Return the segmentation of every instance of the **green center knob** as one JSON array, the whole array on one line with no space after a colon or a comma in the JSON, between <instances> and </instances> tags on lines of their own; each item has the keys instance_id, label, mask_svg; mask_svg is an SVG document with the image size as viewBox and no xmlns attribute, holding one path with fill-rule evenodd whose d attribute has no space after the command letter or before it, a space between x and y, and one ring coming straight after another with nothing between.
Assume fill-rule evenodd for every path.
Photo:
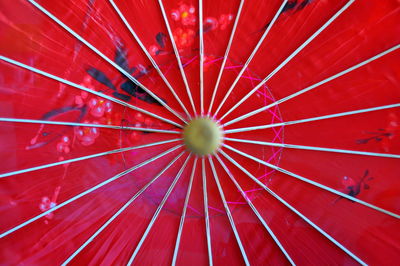
<instances>
[{"instance_id":1,"label":"green center knob","mask_svg":"<svg viewBox=\"0 0 400 266\"><path fill-rule=\"evenodd\" d=\"M198 155L204 155L213 154L217 150L220 145L222 141L223 134L217 123L210 119L206 118L196 118L188 123L184 129L184 141L188 149L194 153Z\"/></svg>"}]
</instances>

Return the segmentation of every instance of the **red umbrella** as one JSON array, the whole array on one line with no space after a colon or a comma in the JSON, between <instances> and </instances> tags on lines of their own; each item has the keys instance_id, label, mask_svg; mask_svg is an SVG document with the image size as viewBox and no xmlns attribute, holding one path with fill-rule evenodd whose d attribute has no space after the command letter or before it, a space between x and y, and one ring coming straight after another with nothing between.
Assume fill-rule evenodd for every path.
<instances>
[{"instance_id":1,"label":"red umbrella","mask_svg":"<svg viewBox=\"0 0 400 266\"><path fill-rule=\"evenodd\" d=\"M400 258L400 136L400 52L400 4L399 0L371 1L342 0L210 1L161 1L84 0L66 1L29 0L1 1L0 100L0 200L0 260L2 264L41 265L58 264L199 265L354 264L397 265Z\"/></svg>"}]
</instances>

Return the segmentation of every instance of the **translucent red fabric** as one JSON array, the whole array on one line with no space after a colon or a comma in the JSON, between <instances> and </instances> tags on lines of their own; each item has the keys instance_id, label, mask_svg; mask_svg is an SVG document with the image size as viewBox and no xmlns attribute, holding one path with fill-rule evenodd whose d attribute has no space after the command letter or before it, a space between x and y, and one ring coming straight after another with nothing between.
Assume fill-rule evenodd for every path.
<instances>
[{"instance_id":1,"label":"translucent red fabric","mask_svg":"<svg viewBox=\"0 0 400 266\"><path fill-rule=\"evenodd\" d=\"M166 265L170 264L187 265L281 265L285 264L312 265L396 265L400 259L400 52L400 2L396 0L290 0L258 1L188 0L177 1L67 0L0 0L0 263L6 265L49 265L66 263L80 265ZM225 139L216 154L202 157L191 154L182 141L182 129L194 116L208 116L222 126Z\"/></svg>"}]
</instances>

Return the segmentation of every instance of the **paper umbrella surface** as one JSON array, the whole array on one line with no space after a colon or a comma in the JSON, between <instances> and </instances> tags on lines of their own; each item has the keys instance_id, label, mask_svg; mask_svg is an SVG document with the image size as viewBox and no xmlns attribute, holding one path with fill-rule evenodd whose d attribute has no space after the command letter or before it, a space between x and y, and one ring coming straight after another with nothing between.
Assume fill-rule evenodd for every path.
<instances>
[{"instance_id":1,"label":"paper umbrella surface","mask_svg":"<svg viewBox=\"0 0 400 266\"><path fill-rule=\"evenodd\" d=\"M0 265L285 265L399 265L400 256L400 0L51 0L0 0Z\"/></svg>"}]
</instances>

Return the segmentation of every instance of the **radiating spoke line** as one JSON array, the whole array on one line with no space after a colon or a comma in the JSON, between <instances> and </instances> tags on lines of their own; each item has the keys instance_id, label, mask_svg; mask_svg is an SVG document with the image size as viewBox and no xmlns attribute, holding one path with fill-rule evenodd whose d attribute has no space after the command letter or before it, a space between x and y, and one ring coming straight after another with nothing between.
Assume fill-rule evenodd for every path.
<instances>
[{"instance_id":1,"label":"radiating spoke line","mask_svg":"<svg viewBox=\"0 0 400 266\"><path fill-rule=\"evenodd\" d=\"M351 257L355 260L362 265L366 266L367 264L358 257L326 232L295 208L278 195L264 184L260 181L254 176L246 169L236 161L223 151L220 151L222 155L243 172L250 178L275 198L296 214L316 230L324 236L330 241Z\"/></svg>"},{"instance_id":2,"label":"radiating spoke line","mask_svg":"<svg viewBox=\"0 0 400 266\"><path fill-rule=\"evenodd\" d=\"M257 114L279 104L312 90L320 86L338 78L351 72L376 60L400 48L400 44L399 44L376 55L362 62L351 67L332 76L316 83L304 89L292 94L277 101L271 104L255 110L246 114L231 120L223 125L227 126L247 118Z\"/></svg>"},{"instance_id":3,"label":"radiating spoke line","mask_svg":"<svg viewBox=\"0 0 400 266\"><path fill-rule=\"evenodd\" d=\"M182 140L182 139L178 138L180 139L174 139L170 140L151 143L138 146L122 148L108 151L90 155L80 157L66 160L53 163L46 164L34 167L24 169L0 174L0 179L3 178L15 175L29 172L43 169L61 165L67 164L75 162L94 158L112 154L124 152L137 149L143 148L170 143Z\"/></svg>"},{"instance_id":4,"label":"radiating spoke line","mask_svg":"<svg viewBox=\"0 0 400 266\"><path fill-rule=\"evenodd\" d=\"M310 43L324 30L334 21L349 7L356 1L354 0L349 0L346 4L320 28L310 37L302 44L288 57L265 78L254 88L248 93L236 104L223 115L220 119L221 120L222 120L245 101L261 87L278 72L289 62L301 51Z\"/></svg>"},{"instance_id":5,"label":"radiating spoke line","mask_svg":"<svg viewBox=\"0 0 400 266\"><path fill-rule=\"evenodd\" d=\"M203 1L199 0L199 46L200 66L200 98L201 112L201 116L205 115L204 114L204 49L203 28Z\"/></svg>"},{"instance_id":6,"label":"radiating spoke line","mask_svg":"<svg viewBox=\"0 0 400 266\"><path fill-rule=\"evenodd\" d=\"M169 89L186 114L190 120L191 116L186 107L183 103L180 98L176 93L174 89L169 82L157 64L144 45L123 14L114 1L115 0L109 0L110 3L118 15L132 35L153 66Z\"/></svg>"},{"instance_id":7,"label":"radiating spoke line","mask_svg":"<svg viewBox=\"0 0 400 266\"><path fill-rule=\"evenodd\" d=\"M358 114L388 109L400 107L400 103L397 104L393 104L376 107L363 109L352 111L339 113L328 115L310 118L291 121L271 124L259 126L247 127L228 130L223 131L225 134L243 132L258 130L260 130L270 128L290 125L309 122L317 121L321 120L334 118L341 117Z\"/></svg>"},{"instance_id":8,"label":"radiating spoke line","mask_svg":"<svg viewBox=\"0 0 400 266\"><path fill-rule=\"evenodd\" d=\"M217 185L219 193L225 209L228 218L233 231L238 245L240 249L243 259L246 265L249 266L250 264L241 240L239 234L235 225L233 217L231 213L224 194L223 190L219 181L219 177L218 176L211 156L209 156L208 159L213 173L214 179Z\"/></svg>"},{"instance_id":9,"label":"radiating spoke line","mask_svg":"<svg viewBox=\"0 0 400 266\"><path fill-rule=\"evenodd\" d=\"M41 218L59 209L92 192L118 179L123 176L156 160L182 147L184 145L178 145L174 147L153 157L122 172L116 175L111 178L106 180L83 192L65 201L46 211L20 224L8 230L0 235L0 239L20 229Z\"/></svg>"},{"instance_id":10,"label":"radiating spoke line","mask_svg":"<svg viewBox=\"0 0 400 266\"><path fill-rule=\"evenodd\" d=\"M156 118L165 122L176 126L182 129L182 125L153 113L120 100L109 96L105 94L95 91L72 82L54 75L36 68L30 66L22 63L18 61L0 55L0 60L4 61L11 64L25 69L35 73L57 81L59 82L89 93L93 94L116 103L134 110Z\"/></svg>"},{"instance_id":11,"label":"radiating spoke line","mask_svg":"<svg viewBox=\"0 0 400 266\"><path fill-rule=\"evenodd\" d=\"M39 120L29 119L7 118L0 117L0 122L26 123L41 124L58 125L71 126L84 127L105 128L110 129L129 130L145 132L159 133L174 134L182 134L179 131L167 130L149 128L133 127L126 126L108 125L101 124L83 123L71 122L59 121Z\"/></svg>"},{"instance_id":12,"label":"radiating spoke line","mask_svg":"<svg viewBox=\"0 0 400 266\"><path fill-rule=\"evenodd\" d=\"M35 7L44 14L46 15L57 24L77 39L103 59L134 83L141 87L144 90L153 98L159 103L163 106L169 111L185 123L187 123L185 119L183 118L174 110L160 98L156 95L150 90L142 84L129 73L121 67L106 56L91 44L60 20L43 7L33 0L27 0Z\"/></svg>"},{"instance_id":13,"label":"radiating spoke line","mask_svg":"<svg viewBox=\"0 0 400 266\"><path fill-rule=\"evenodd\" d=\"M267 36L271 29L273 25L274 25L286 4L287 4L288 0L283 0L281 5L277 11L257 44L248 58L246 62L243 66L241 70L225 95L214 114L215 117L217 115L235 87L255 55Z\"/></svg>"},{"instance_id":14,"label":"radiating spoke line","mask_svg":"<svg viewBox=\"0 0 400 266\"><path fill-rule=\"evenodd\" d=\"M346 194L314 181L279 167L271 164L234 148L226 144L223 144L224 147L254 161L264 165L287 175L295 178L309 184L330 192L339 196L350 200L382 213L386 214L395 218L400 219L400 215L374 205L359 199Z\"/></svg>"},{"instance_id":15,"label":"radiating spoke line","mask_svg":"<svg viewBox=\"0 0 400 266\"><path fill-rule=\"evenodd\" d=\"M198 158L196 157L194 161L192 170L189 183L188 186L184 204L182 213L178 230L176 242L173 255L172 264L170 265L175 266L176 264L177 259L180 243L181 237L185 220L187 208L189 201L190 196L194 177L196 169Z\"/></svg>"},{"instance_id":16,"label":"radiating spoke line","mask_svg":"<svg viewBox=\"0 0 400 266\"><path fill-rule=\"evenodd\" d=\"M191 92L183 66L174 38L168 19L162 0L158 0L164 21L173 47L174 53L176 57L180 71L188 96L195 115L197 115L196 107L195 106Z\"/></svg>"},{"instance_id":17,"label":"radiating spoke line","mask_svg":"<svg viewBox=\"0 0 400 266\"><path fill-rule=\"evenodd\" d=\"M207 190L206 172L205 167L205 160L203 156L202 161L202 172L203 192L204 208L206 236L209 266L213 266L213 260L211 244L210 222L209 219L208 203Z\"/></svg>"},{"instance_id":18,"label":"radiating spoke line","mask_svg":"<svg viewBox=\"0 0 400 266\"><path fill-rule=\"evenodd\" d=\"M337 149L331 148L317 147L311 146L297 145L282 143L267 142L261 141L247 140L243 139L231 138L225 137L225 140L227 140L235 142L248 143L252 144L269 146L276 147L288 148L297 149L328 152L340 153L349 154L359 155L374 156L378 157L395 158L400 159L400 155L394 154L379 153L371 152L358 151L352 150Z\"/></svg>"},{"instance_id":19,"label":"radiating spoke line","mask_svg":"<svg viewBox=\"0 0 400 266\"><path fill-rule=\"evenodd\" d=\"M171 193L183 172L191 156L191 154L189 154L175 178L170 186L161 202L155 212L144 233L138 244L135 249L128 262L127 265L131 266L142 245L146 239L148 234L152 228L154 224L164 205L168 199Z\"/></svg>"},{"instance_id":20,"label":"radiating spoke line","mask_svg":"<svg viewBox=\"0 0 400 266\"><path fill-rule=\"evenodd\" d=\"M231 47L236 31L237 27L240 17L242 9L244 4L244 0L241 0L238 8L235 20L227 46L223 60L220 69L215 86L213 92L211 100L208 111L208 115L210 115L212 110L216 95L222 76L228 57Z\"/></svg>"},{"instance_id":21,"label":"radiating spoke line","mask_svg":"<svg viewBox=\"0 0 400 266\"><path fill-rule=\"evenodd\" d=\"M225 164L221 159L217 153L216 155L215 155L217 159L239 191L245 200L259 220L270 235L274 241L280 249L291 265L295 265L294 261L292 259L271 229L258 211L254 205L248 197L242 188L238 183L234 177L231 172Z\"/></svg>"},{"instance_id":22,"label":"radiating spoke line","mask_svg":"<svg viewBox=\"0 0 400 266\"><path fill-rule=\"evenodd\" d=\"M184 151L183 151L176 157L164 168L149 182L143 187L127 202L108 220L89 238L66 260L64 261L62 265L65 266L69 263L87 246L104 230L127 208L153 183L168 169L186 152Z\"/></svg>"}]
</instances>

